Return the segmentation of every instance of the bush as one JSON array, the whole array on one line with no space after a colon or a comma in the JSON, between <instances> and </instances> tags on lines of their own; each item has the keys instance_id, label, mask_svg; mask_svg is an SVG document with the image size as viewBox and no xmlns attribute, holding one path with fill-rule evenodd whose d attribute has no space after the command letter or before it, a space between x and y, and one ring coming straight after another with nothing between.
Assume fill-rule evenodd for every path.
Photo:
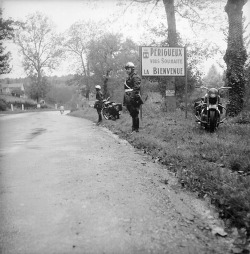
<instances>
[{"instance_id":1,"label":"bush","mask_svg":"<svg viewBox=\"0 0 250 254\"><path fill-rule=\"evenodd\" d=\"M7 110L7 106L6 102L2 99L0 99L0 111L6 111Z\"/></svg>"},{"instance_id":2,"label":"bush","mask_svg":"<svg viewBox=\"0 0 250 254\"><path fill-rule=\"evenodd\" d=\"M13 106L13 107L21 109L23 104L24 106L24 108L27 109L35 109L37 104L34 100L21 98L10 96L5 95L1 95L0 99L6 106L5 110L7 110L11 108L11 103Z\"/></svg>"},{"instance_id":3,"label":"bush","mask_svg":"<svg viewBox=\"0 0 250 254\"><path fill-rule=\"evenodd\" d=\"M41 109L49 108L48 107L48 105L46 104L41 104Z\"/></svg>"}]
</instances>

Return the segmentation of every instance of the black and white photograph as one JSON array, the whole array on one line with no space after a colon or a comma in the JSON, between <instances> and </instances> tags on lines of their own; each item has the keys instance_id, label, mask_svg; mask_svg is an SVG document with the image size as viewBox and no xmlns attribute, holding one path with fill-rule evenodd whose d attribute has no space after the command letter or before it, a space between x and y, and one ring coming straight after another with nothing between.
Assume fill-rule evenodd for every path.
<instances>
[{"instance_id":1,"label":"black and white photograph","mask_svg":"<svg viewBox=\"0 0 250 254\"><path fill-rule=\"evenodd\" d=\"M250 253L250 0L0 0L0 254L246 254Z\"/></svg>"}]
</instances>

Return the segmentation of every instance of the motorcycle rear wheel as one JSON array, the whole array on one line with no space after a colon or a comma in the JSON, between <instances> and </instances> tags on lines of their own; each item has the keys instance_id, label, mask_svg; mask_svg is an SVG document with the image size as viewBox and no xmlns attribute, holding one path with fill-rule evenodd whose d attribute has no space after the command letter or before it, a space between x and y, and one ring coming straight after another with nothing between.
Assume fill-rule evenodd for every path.
<instances>
[{"instance_id":1,"label":"motorcycle rear wheel","mask_svg":"<svg viewBox=\"0 0 250 254\"><path fill-rule=\"evenodd\" d=\"M102 114L105 119L108 120L110 119L110 115L107 108L103 108L102 110Z\"/></svg>"}]
</instances>

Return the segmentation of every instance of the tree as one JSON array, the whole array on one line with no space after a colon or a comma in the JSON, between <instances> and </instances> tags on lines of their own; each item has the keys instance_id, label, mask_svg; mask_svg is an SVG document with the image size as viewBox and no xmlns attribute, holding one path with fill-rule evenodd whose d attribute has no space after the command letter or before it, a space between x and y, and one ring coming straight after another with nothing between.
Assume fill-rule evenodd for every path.
<instances>
[{"instance_id":1,"label":"tree","mask_svg":"<svg viewBox=\"0 0 250 254\"><path fill-rule=\"evenodd\" d=\"M217 20L221 21L221 15L215 15L216 12L214 10L217 10L221 2L226 0L208 0L204 1L194 0L183 0L179 1L171 0L131 0L132 3L137 2L135 3L149 4L154 4L154 7L159 4L163 3L164 8L167 19L166 25L167 29L165 32L165 37L166 37L164 45L170 47L181 46L176 27L176 16L183 18L190 24L192 29L196 25L200 27L207 28L209 25L208 19L207 10L213 10L212 15L213 17L213 29L215 25L222 24ZM159 79L162 87L175 90L177 95L177 85L179 86L177 78L163 77ZM168 104L170 102L169 98L167 101L167 108L171 107L171 104L176 105L173 97L171 98L173 102ZM202 10L206 10L206 13L200 14ZM200 51L195 53L197 56ZM187 47L189 43L185 43ZM189 51L187 56L190 56ZM188 46L188 52L190 49ZM218 51L218 47L216 50ZM153 11L152 5L151 6Z\"/></svg>"},{"instance_id":2,"label":"tree","mask_svg":"<svg viewBox=\"0 0 250 254\"><path fill-rule=\"evenodd\" d=\"M226 73L226 77L227 85L232 88L229 91L229 102L228 111L230 116L234 116L240 113L243 107L243 101L245 86L244 69L244 65L246 61L247 57L247 53L243 41L243 30L242 13L242 9L245 4L248 0L228 0L225 7L225 11L228 16L229 28L227 49L224 57L227 67Z\"/></svg>"},{"instance_id":3,"label":"tree","mask_svg":"<svg viewBox=\"0 0 250 254\"><path fill-rule=\"evenodd\" d=\"M51 85L50 90L46 95L45 100L47 103L63 105L67 104L71 99L74 93L74 91L72 87L70 87L63 83L56 85L54 83L52 84Z\"/></svg>"},{"instance_id":4,"label":"tree","mask_svg":"<svg viewBox=\"0 0 250 254\"><path fill-rule=\"evenodd\" d=\"M46 77L44 75L39 81L37 77L38 76L30 76L30 81L26 88L26 92L28 96L32 99L37 101L38 102L41 100L39 99L44 99L46 95L49 91L50 90L50 86L48 81Z\"/></svg>"},{"instance_id":5,"label":"tree","mask_svg":"<svg viewBox=\"0 0 250 254\"><path fill-rule=\"evenodd\" d=\"M13 21L9 19L8 20L4 20L2 17L2 10L0 7L0 75L9 73L11 71L10 62L9 64L10 60L11 53L9 52L5 53L5 48L3 45L3 41L5 40L9 40L13 38L13 32L14 30L13 25Z\"/></svg>"},{"instance_id":6,"label":"tree","mask_svg":"<svg viewBox=\"0 0 250 254\"><path fill-rule=\"evenodd\" d=\"M90 50L88 57L90 65L91 71L96 79L103 84L104 98L110 96L110 92L108 88L108 84L110 81L115 84L124 83L121 77L124 76L124 66L126 62L131 61L137 64L138 62L138 46L131 40L127 39L126 41L122 42L122 38L121 34L105 33L101 38L91 43Z\"/></svg>"},{"instance_id":7,"label":"tree","mask_svg":"<svg viewBox=\"0 0 250 254\"><path fill-rule=\"evenodd\" d=\"M65 35L63 46L65 51L71 55L71 57L74 57L77 66L74 66L76 74L74 75L72 79L68 81L68 84L77 86L79 91L84 94L87 99L89 98L89 94L91 89L91 80L90 75L89 64L88 59L89 49L91 42L97 40L102 33L103 27L102 29L102 24L98 22L98 23L90 21L80 21L82 22L77 22L72 25Z\"/></svg>"},{"instance_id":8,"label":"tree","mask_svg":"<svg viewBox=\"0 0 250 254\"><path fill-rule=\"evenodd\" d=\"M39 100L40 96L46 96L44 94L47 90L47 88L43 87L47 82L43 82L43 76L45 76L46 72L56 68L59 63L59 60L62 55L61 41L60 37L56 35L53 31L53 25L49 18L38 12L28 16L27 20L23 26L19 26L19 28L16 32L15 37L15 41L20 48L20 51L23 56L23 64L24 68L29 76L32 76L33 83L31 85L33 86L32 90L36 95L37 100ZM37 89L37 92L33 91Z\"/></svg>"},{"instance_id":9,"label":"tree","mask_svg":"<svg viewBox=\"0 0 250 254\"><path fill-rule=\"evenodd\" d=\"M219 73L215 65L212 65L209 70L207 74L203 79L204 85L207 87L213 87L218 88L223 86L223 84L224 84L222 75Z\"/></svg>"}]
</instances>

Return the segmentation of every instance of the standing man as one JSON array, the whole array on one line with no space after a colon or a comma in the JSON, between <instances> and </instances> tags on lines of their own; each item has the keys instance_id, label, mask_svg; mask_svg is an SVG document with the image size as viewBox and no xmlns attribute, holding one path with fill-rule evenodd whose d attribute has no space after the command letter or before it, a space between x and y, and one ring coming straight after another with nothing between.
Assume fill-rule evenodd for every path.
<instances>
[{"instance_id":1,"label":"standing man","mask_svg":"<svg viewBox=\"0 0 250 254\"><path fill-rule=\"evenodd\" d=\"M125 89L124 104L129 112L132 118L132 133L135 132L139 132L139 112L141 104L143 104L140 94L140 88L141 80L140 76L135 73L135 67L133 63L132 62L128 62L125 66L126 71L128 76L126 79L124 86Z\"/></svg>"},{"instance_id":2,"label":"standing man","mask_svg":"<svg viewBox=\"0 0 250 254\"><path fill-rule=\"evenodd\" d=\"M102 114L101 114L103 99L103 95L101 91L101 86L99 85L97 85L95 86L96 90L96 101L94 107L95 108L96 108L98 115L98 120L97 124L101 124L100 123L102 120Z\"/></svg>"}]
</instances>

